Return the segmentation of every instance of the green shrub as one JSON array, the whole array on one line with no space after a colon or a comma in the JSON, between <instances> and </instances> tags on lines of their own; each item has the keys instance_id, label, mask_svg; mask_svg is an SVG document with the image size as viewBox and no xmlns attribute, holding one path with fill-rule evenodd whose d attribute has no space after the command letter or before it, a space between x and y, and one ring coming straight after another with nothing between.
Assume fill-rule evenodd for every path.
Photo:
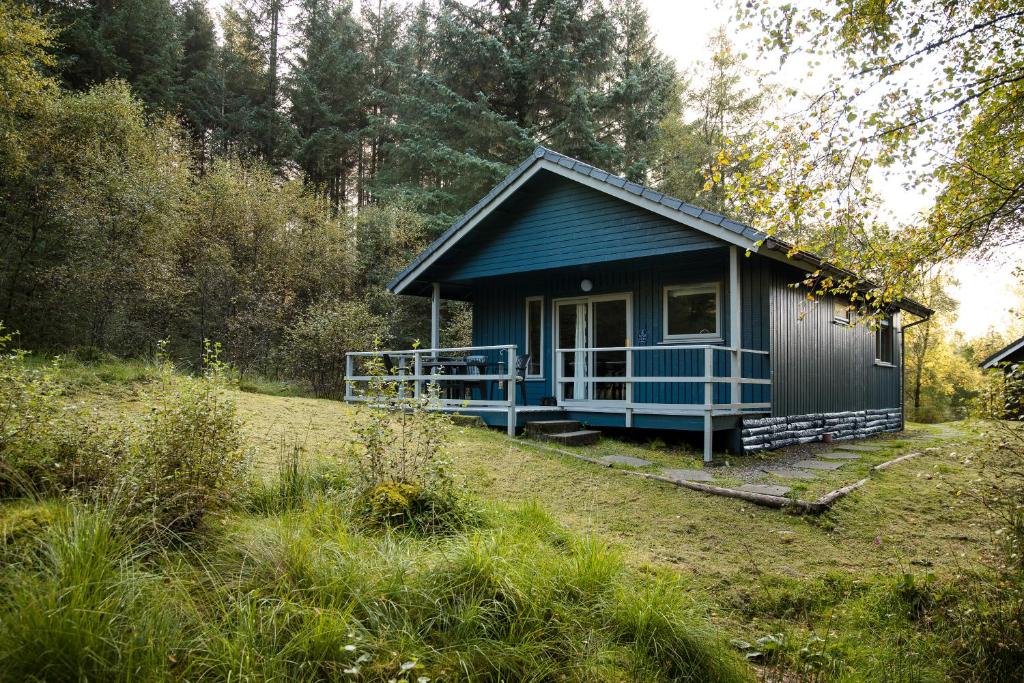
<instances>
[{"instance_id":1,"label":"green shrub","mask_svg":"<svg viewBox=\"0 0 1024 683\"><path fill-rule=\"evenodd\" d=\"M365 303L359 300L344 301L329 299L310 306L294 325L287 330L281 352L292 376L309 383L316 395L321 397L340 398L344 384L347 351L367 350L383 332L383 325L380 318L372 313Z\"/></svg>"},{"instance_id":2,"label":"green shrub","mask_svg":"<svg viewBox=\"0 0 1024 683\"><path fill-rule=\"evenodd\" d=\"M115 504L129 516L144 519L156 527L177 532L195 528L207 512L226 506L239 491L248 474L252 452L245 446L235 405L227 391L226 366L218 360L219 347L208 345L202 374L196 377L177 375L168 361L163 364L157 389L147 393L145 399L152 407L137 437L129 446L115 479L108 488Z\"/></svg>"},{"instance_id":3,"label":"green shrub","mask_svg":"<svg viewBox=\"0 0 1024 683\"><path fill-rule=\"evenodd\" d=\"M476 508L449 470L446 449L451 436L452 420L449 414L436 410L437 388L433 383L418 399L411 390L405 391L395 382L382 380L383 371L380 362L375 359L366 362L363 371L373 377L367 389L366 398L356 409L353 429L356 437L348 452L356 464L355 511L369 524L395 528L408 528L427 533L444 533L464 529L477 519Z\"/></svg>"},{"instance_id":4,"label":"green shrub","mask_svg":"<svg viewBox=\"0 0 1024 683\"><path fill-rule=\"evenodd\" d=\"M990 509L994 546L991 559L980 569L963 573L941 606L943 622L958 658L957 668L962 676L976 680L1024 680L1024 469L1020 466L1024 455L1024 433L1018 423L1005 423L988 433L986 447L976 453L988 476L980 494Z\"/></svg>"},{"instance_id":5,"label":"green shrub","mask_svg":"<svg viewBox=\"0 0 1024 683\"><path fill-rule=\"evenodd\" d=\"M32 491L44 486L58 454L54 436L55 427L62 415L58 399L61 387L55 378L55 367L51 365L43 369L32 367L26 362L27 351L7 349L13 337L0 327L0 498Z\"/></svg>"}]
</instances>

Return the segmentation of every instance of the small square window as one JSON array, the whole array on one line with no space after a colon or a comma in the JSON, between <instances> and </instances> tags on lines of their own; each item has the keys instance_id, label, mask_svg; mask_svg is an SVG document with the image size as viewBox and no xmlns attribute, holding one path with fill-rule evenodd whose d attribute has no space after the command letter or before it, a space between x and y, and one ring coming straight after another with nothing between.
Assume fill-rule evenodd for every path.
<instances>
[{"instance_id":1,"label":"small square window","mask_svg":"<svg viewBox=\"0 0 1024 683\"><path fill-rule=\"evenodd\" d=\"M852 307L848 302L838 299L833 299L833 321L838 324L850 325L852 322Z\"/></svg>"},{"instance_id":2,"label":"small square window","mask_svg":"<svg viewBox=\"0 0 1024 683\"><path fill-rule=\"evenodd\" d=\"M692 286L669 286L664 289L664 337L665 341L699 339L720 339L720 289L718 284L711 283Z\"/></svg>"}]
</instances>

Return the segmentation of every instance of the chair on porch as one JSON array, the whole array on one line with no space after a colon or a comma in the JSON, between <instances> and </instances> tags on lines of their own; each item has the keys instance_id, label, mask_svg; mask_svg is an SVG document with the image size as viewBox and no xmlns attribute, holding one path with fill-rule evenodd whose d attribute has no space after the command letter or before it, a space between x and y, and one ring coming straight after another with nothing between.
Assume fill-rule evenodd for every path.
<instances>
[{"instance_id":1,"label":"chair on porch","mask_svg":"<svg viewBox=\"0 0 1024 683\"><path fill-rule=\"evenodd\" d=\"M465 356L465 375L470 378L481 375L486 374L487 362L487 357L480 355ZM486 390L486 399L490 401L491 393L491 386L489 381L476 379L468 379L461 383L465 390L469 390L469 398L472 399L473 389L479 390L480 400L484 400Z\"/></svg>"},{"instance_id":2,"label":"chair on porch","mask_svg":"<svg viewBox=\"0 0 1024 683\"><path fill-rule=\"evenodd\" d=\"M381 355L385 370L385 375L389 377L403 377L408 374L409 368L403 366L396 366L392 355L386 353ZM400 380L399 388L400 396L405 390L406 382Z\"/></svg>"},{"instance_id":3,"label":"chair on porch","mask_svg":"<svg viewBox=\"0 0 1024 683\"><path fill-rule=\"evenodd\" d=\"M405 368L396 368L394 361L391 355L386 353L381 355L387 376L395 376L398 374L405 374Z\"/></svg>"},{"instance_id":4,"label":"chair on porch","mask_svg":"<svg viewBox=\"0 0 1024 683\"><path fill-rule=\"evenodd\" d=\"M531 354L524 354L516 358L515 376L514 383L520 389L521 405L527 405L525 377L531 358ZM499 366L499 374L503 374L504 363L500 361ZM507 388L505 390L505 399L508 400ZM507 381L504 385L507 387Z\"/></svg>"}]
</instances>

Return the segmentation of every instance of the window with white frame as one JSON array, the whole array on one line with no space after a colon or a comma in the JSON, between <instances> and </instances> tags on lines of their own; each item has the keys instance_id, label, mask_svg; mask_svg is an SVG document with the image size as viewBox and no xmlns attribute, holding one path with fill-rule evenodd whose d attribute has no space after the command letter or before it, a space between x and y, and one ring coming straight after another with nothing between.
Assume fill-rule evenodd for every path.
<instances>
[{"instance_id":1,"label":"window with white frame","mask_svg":"<svg viewBox=\"0 0 1024 683\"><path fill-rule=\"evenodd\" d=\"M526 336L525 353L529 354L530 358L527 368L526 377L543 377L543 297L531 297L526 299Z\"/></svg>"},{"instance_id":2,"label":"window with white frame","mask_svg":"<svg viewBox=\"0 0 1024 683\"><path fill-rule=\"evenodd\" d=\"M704 283L695 285L676 285L665 287L663 293L663 337L665 341L710 340L721 338L720 321L720 285L716 283Z\"/></svg>"},{"instance_id":3,"label":"window with white frame","mask_svg":"<svg viewBox=\"0 0 1024 683\"><path fill-rule=\"evenodd\" d=\"M893 365L895 362L895 327L891 316L879 322L875 332L876 344L876 363L888 365Z\"/></svg>"}]
</instances>

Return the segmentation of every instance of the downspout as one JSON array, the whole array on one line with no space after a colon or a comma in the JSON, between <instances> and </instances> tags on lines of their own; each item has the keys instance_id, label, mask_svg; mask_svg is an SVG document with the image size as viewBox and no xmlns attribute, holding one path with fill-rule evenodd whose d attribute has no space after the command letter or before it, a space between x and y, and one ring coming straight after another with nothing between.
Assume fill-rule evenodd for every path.
<instances>
[{"instance_id":1,"label":"downspout","mask_svg":"<svg viewBox=\"0 0 1024 683\"><path fill-rule=\"evenodd\" d=\"M899 404L900 410L901 427L900 431L905 431L905 400L904 396L905 372L905 336L904 331L915 326L929 321L933 314L929 314L912 323L900 327L900 334L901 349L900 358Z\"/></svg>"}]
</instances>

